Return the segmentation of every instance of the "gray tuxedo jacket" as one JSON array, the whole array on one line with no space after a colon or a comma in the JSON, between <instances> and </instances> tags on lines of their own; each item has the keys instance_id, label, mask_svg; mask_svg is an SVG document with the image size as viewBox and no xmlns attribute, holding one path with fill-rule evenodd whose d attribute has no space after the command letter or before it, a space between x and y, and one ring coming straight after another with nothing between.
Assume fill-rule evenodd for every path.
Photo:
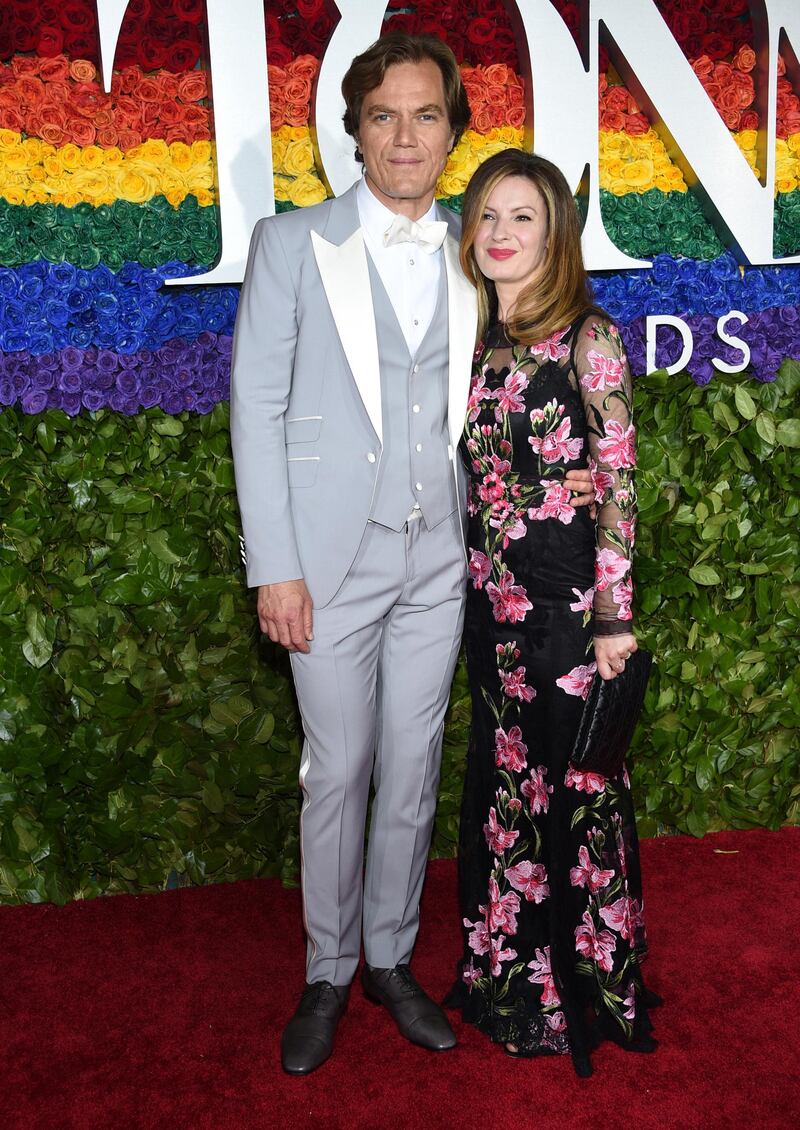
<instances>
[{"instance_id":1,"label":"gray tuxedo jacket","mask_svg":"<svg viewBox=\"0 0 800 1130\"><path fill-rule=\"evenodd\" d=\"M354 189L319 205L259 221L254 231L236 320L231 377L231 428L237 491L242 519L248 582L252 587L304 577L316 607L327 604L340 586L357 552L370 512L381 453L382 417L379 353L366 252ZM450 230L443 247L448 287L449 360L448 422L453 470L458 485L457 448L465 417L477 320L476 292L463 276L458 261L459 217L441 208Z\"/></svg>"}]
</instances>

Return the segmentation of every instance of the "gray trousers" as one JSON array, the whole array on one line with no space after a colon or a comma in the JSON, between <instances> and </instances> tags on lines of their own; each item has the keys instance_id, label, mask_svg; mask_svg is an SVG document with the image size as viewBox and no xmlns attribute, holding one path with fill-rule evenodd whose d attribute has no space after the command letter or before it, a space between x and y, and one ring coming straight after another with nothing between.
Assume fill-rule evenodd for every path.
<instances>
[{"instance_id":1,"label":"gray trousers","mask_svg":"<svg viewBox=\"0 0 800 1130\"><path fill-rule=\"evenodd\" d=\"M305 733L300 779L304 800L301 817L302 889L307 940L307 980L350 984L359 960L362 926L366 961L374 967L391 967L409 961L417 933L419 901L432 829L440 767L443 724L463 626L466 567L457 512L429 531L419 518L399 532L369 522L354 563L333 601L314 613L314 636L309 654L292 654L292 667ZM366 870L363 865L365 823L371 777L375 788Z\"/></svg>"}]
</instances>

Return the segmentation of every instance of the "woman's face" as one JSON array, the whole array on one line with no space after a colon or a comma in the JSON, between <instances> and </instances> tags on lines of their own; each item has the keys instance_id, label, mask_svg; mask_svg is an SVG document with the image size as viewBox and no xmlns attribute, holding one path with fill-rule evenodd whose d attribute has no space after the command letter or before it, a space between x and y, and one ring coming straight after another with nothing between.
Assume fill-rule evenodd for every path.
<instances>
[{"instance_id":1,"label":"woman's face","mask_svg":"<svg viewBox=\"0 0 800 1130\"><path fill-rule=\"evenodd\" d=\"M473 250L477 264L483 275L495 282L502 306L508 311L509 301L534 279L541 269L544 261L548 235L546 203L536 185L526 177L511 175L499 182L489 195L483 215L475 235Z\"/></svg>"}]
</instances>

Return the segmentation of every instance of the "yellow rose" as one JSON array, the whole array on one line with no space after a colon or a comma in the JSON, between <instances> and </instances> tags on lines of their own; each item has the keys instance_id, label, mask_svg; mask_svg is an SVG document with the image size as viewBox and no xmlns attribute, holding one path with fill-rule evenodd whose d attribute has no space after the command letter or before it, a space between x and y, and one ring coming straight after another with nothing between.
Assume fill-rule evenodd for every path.
<instances>
[{"instance_id":1,"label":"yellow rose","mask_svg":"<svg viewBox=\"0 0 800 1130\"><path fill-rule=\"evenodd\" d=\"M800 133L796 133L791 135L786 141L787 146L792 153L800 153Z\"/></svg>"},{"instance_id":2,"label":"yellow rose","mask_svg":"<svg viewBox=\"0 0 800 1130\"><path fill-rule=\"evenodd\" d=\"M46 173L44 169L41 165L35 165L28 170L28 178L32 184L42 184L46 179Z\"/></svg>"},{"instance_id":3,"label":"yellow rose","mask_svg":"<svg viewBox=\"0 0 800 1130\"><path fill-rule=\"evenodd\" d=\"M287 148L288 143L286 138L281 136L277 133L272 135L272 148L273 168L277 169L281 167Z\"/></svg>"},{"instance_id":4,"label":"yellow rose","mask_svg":"<svg viewBox=\"0 0 800 1130\"><path fill-rule=\"evenodd\" d=\"M796 178L792 176L780 177L779 179L776 175L776 191L779 193L786 193L793 192L798 186L798 182Z\"/></svg>"},{"instance_id":5,"label":"yellow rose","mask_svg":"<svg viewBox=\"0 0 800 1130\"><path fill-rule=\"evenodd\" d=\"M745 130L733 135L740 147L744 149L750 149L755 150L757 143L757 130Z\"/></svg>"},{"instance_id":6,"label":"yellow rose","mask_svg":"<svg viewBox=\"0 0 800 1130\"><path fill-rule=\"evenodd\" d=\"M104 163L107 168L116 167L120 166L124 160L124 156L121 150L116 147L112 147L104 149Z\"/></svg>"},{"instance_id":7,"label":"yellow rose","mask_svg":"<svg viewBox=\"0 0 800 1130\"><path fill-rule=\"evenodd\" d=\"M306 126L287 126L287 140L301 141L310 137L310 129Z\"/></svg>"},{"instance_id":8,"label":"yellow rose","mask_svg":"<svg viewBox=\"0 0 800 1130\"><path fill-rule=\"evenodd\" d=\"M61 192L60 198L60 202L67 207L74 207L78 204L83 202L83 199L79 193L72 190Z\"/></svg>"},{"instance_id":9,"label":"yellow rose","mask_svg":"<svg viewBox=\"0 0 800 1130\"><path fill-rule=\"evenodd\" d=\"M193 162L195 165L212 164L215 162L215 151L212 143L208 140L200 140L192 143Z\"/></svg>"},{"instance_id":10,"label":"yellow rose","mask_svg":"<svg viewBox=\"0 0 800 1130\"><path fill-rule=\"evenodd\" d=\"M128 152L128 158L135 161L140 159L161 165L167 163L169 159L169 148L165 140L159 139L149 138L139 145L135 147Z\"/></svg>"},{"instance_id":11,"label":"yellow rose","mask_svg":"<svg viewBox=\"0 0 800 1130\"><path fill-rule=\"evenodd\" d=\"M314 156L310 141L292 142L287 147L280 170L291 176L298 177L305 173L310 172L314 167Z\"/></svg>"},{"instance_id":12,"label":"yellow rose","mask_svg":"<svg viewBox=\"0 0 800 1130\"><path fill-rule=\"evenodd\" d=\"M17 146L8 150L3 153L2 159L4 171L9 172L27 172L30 164L25 150L23 146L19 144Z\"/></svg>"},{"instance_id":13,"label":"yellow rose","mask_svg":"<svg viewBox=\"0 0 800 1130\"><path fill-rule=\"evenodd\" d=\"M9 129L0 128L0 149L10 149L20 144L21 139L20 134Z\"/></svg>"},{"instance_id":14,"label":"yellow rose","mask_svg":"<svg viewBox=\"0 0 800 1130\"><path fill-rule=\"evenodd\" d=\"M169 155L171 163L177 170L186 171L194 164L194 156L190 146L182 142L174 142L169 147Z\"/></svg>"},{"instance_id":15,"label":"yellow rose","mask_svg":"<svg viewBox=\"0 0 800 1130\"><path fill-rule=\"evenodd\" d=\"M113 202L117 195L115 188L107 171L103 169L88 169L76 171L72 176L71 181L64 189L80 193L83 198L95 204Z\"/></svg>"},{"instance_id":16,"label":"yellow rose","mask_svg":"<svg viewBox=\"0 0 800 1130\"><path fill-rule=\"evenodd\" d=\"M24 204L28 205L49 203L51 198L49 193L43 185L35 185L26 191L24 195Z\"/></svg>"},{"instance_id":17,"label":"yellow rose","mask_svg":"<svg viewBox=\"0 0 800 1130\"><path fill-rule=\"evenodd\" d=\"M87 146L81 150L81 167L88 169L99 169L104 163L104 150L98 146Z\"/></svg>"},{"instance_id":18,"label":"yellow rose","mask_svg":"<svg viewBox=\"0 0 800 1130\"><path fill-rule=\"evenodd\" d=\"M632 161L626 164L622 171L622 178L627 185L642 190L650 186L652 182L654 173L653 164L652 160L641 159Z\"/></svg>"},{"instance_id":19,"label":"yellow rose","mask_svg":"<svg viewBox=\"0 0 800 1130\"><path fill-rule=\"evenodd\" d=\"M200 188L194 192L198 202L201 207L205 207L213 205L215 202L215 195L213 192L206 189Z\"/></svg>"},{"instance_id":20,"label":"yellow rose","mask_svg":"<svg viewBox=\"0 0 800 1130\"><path fill-rule=\"evenodd\" d=\"M0 195L11 205L21 205L25 203L25 193L23 189L19 187L4 184L0 189Z\"/></svg>"},{"instance_id":21,"label":"yellow rose","mask_svg":"<svg viewBox=\"0 0 800 1130\"><path fill-rule=\"evenodd\" d=\"M72 143L69 143L58 149L57 153L61 164L64 169L70 170L74 170L81 167L81 149Z\"/></svg>"},{"instance_id":22,"label":"yellow rose","mask_svg":"<svg viewBox=\"0 0 800 1130\"><path fill-rule=\"evenodd\" d=\"M162 193L173 208L177 209L185 198L186 194L185 189L181 188L171 188L166 190L162 189Z\"/></svg>"},{"instance_id":23,"label":"yellow rose","mask_svg":"<svg viewBox=\"0 0 800 1130\"><path fill-rule=\"evenodd\" d=\"M289 191L291 183L288 178L276 174L273 178L274 193L276 201L284 202L289 200Z\"/></svg>"},{"instance_id":24,"label":"yellow rose","mask_svg":"<svg viewBox=\"0 0 800 1130\"><path fill-rule=\"evenodd\" d=\"M308 171L299 177L291 184L289 191L289 200L298 207L305 207L324 201L327 197L325 189L319 178Z\"/></svg>"},{"instance_id":25,"label":"yellow rose","mask_svg":"<svg viewBox=\"0 0 800 1130\"><path fill-rule=\"evenodd\" d=\"M31 164L38 164L52 151L52 147L43 142L37 138L27 138L24 143L25 151Z\"/></svg>"},{"instance_id":26,"label":"yellow rose","mask_svg":"<svg viewBox=\"0 0 800 1130\"><path fill-rule=\"evenodd\" d=\"M157 186L143 173L133 167L123 169L117 173L116 178L117 194L122 198L134 203L143 203L157 194Z\"/></svg>"}]
</instances>

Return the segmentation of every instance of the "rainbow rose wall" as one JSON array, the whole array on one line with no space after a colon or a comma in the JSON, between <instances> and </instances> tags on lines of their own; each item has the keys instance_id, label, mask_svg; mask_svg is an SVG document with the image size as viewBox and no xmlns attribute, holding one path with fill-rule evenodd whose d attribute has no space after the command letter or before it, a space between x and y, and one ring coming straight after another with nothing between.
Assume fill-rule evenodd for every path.
<instances>
[{"instance_id":1,"label":"rainbow rose wall","mask_svg":"<svg viewBox=\"0 0 800 1130\"><path fill-rule=\"evenodd\" d=\"M51 4L20 0L0 10L0 373L0 901L44 901L257 875L296 876L299 726L285 661L258 638L252 597L245 588L227 426L230 355L238 292L234 285L168 286L166 280L206 272L221 255L214 122L205 7L199 0L130 0L121 28L109 94L103 92L96 8L87 0ZM800 715L797 450L800 445L800 266L744 265L664 131L624 83L601 38L598 93L600 208L607 235L623 253L653 262L646 269L592 273L596 297L619 324L636 379L642 529L636 565L641 637L658 658L632 759L641 830L646 834L797 823L800 810L798 719ZM491 154L530 138L524 49L503 3L398 3L387 8L383 28L436 34L454 49L469 95L473 118L440 180L438 197L457 211L471 173ZM324 0L267 0L265 12L275 212L310 206L327 198L326 180L313 143L314 84L338 15ZM659 0L656 6L756 178L768 100L747 0ZM784 35L777 68L774 255L800 254L800 67ZM435 851L454 851L469 709L464 672L458 670L448 719ZM555 0L553 6L578 38L579 5ZM648 317L676 317L682 326L662 324L648 354Z\"/></svg>"}]
</instances>

